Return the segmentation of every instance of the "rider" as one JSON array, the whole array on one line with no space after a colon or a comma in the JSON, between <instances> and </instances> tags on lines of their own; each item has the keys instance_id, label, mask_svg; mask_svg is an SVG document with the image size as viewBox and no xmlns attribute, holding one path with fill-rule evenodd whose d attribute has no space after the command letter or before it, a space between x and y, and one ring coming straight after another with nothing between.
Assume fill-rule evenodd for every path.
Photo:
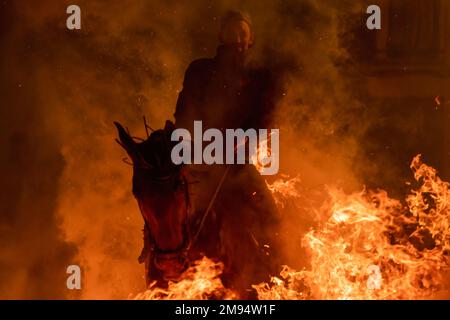
<instances>
[{"instance_id":1,"label":"rider","mask_svg":"<svg viewBox=\"0 0 450 320\"><path fill-rule=\"evenodd\" d=\"M226 129L270 129L271 120L276 102L280 92L277 79L268 69L257 67L251 58L249 49L254 45L254 37L251 20L247 14L237 11L229 11L222 17L219 37L220 41L216 56L212 58L195 60L189 66L185 74L182 90L179 95L174 116L176 127L189 129L192 137L194 120L201 120L205 131L209 128ZM235 165L230 168L215 200L210 220L214 219L221 224L219 239L225 265L231 266L231 270L224 270L232 274L244 274L244 270L250 271L257 278L275 272L268 261L268 257L275 259L276 250L278 214L272 197L264 181L253 165ZM190 165L189 169L192 179L199 183L192 184L194 201L197 212L205 212L224 173L224 165ZM231 280L231 286L247 282L238 277ZM242 257L242 261L231 261L233 257Z\"/></svg>"}]
</instances>

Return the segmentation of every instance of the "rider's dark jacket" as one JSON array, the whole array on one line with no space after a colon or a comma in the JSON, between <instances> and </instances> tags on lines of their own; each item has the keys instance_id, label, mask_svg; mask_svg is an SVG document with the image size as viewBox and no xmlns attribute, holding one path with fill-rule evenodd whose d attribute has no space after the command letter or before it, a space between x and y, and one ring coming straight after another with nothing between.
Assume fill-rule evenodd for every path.
<instances>
[{"instance_id":1,"label":"rider's dark jacket","mask_svg":"<svg viewBox=\"0 0 450 320\"><path fill-rule=\"evenodd\" d=\"M176 107L175 118L177 127L191 129L194 120L202 120L204 128L226 128L230 129L239 128L245 129L252 128L258 129L269 128L275 105L281 91L273 74L267 69L255 67L251 62L236 63L227 51L227 47L219 46L216 57L209 59L201 59L193 61L189 66L185 74L182 91L180 92Z\"/></svg>"},{"instance_id":2,"label":"rider's dark jacket","mask_svg":"<svg viewBox=\"0 0 450 320\"><path fill-rule=\"evenodd\" d=\"M262 68L251 62L237 59L230 53L228 48L219 46L215 58L194 60L186 71L182 90L179 95L174 116L176 121L175 127L189 129L193 137L193 120L201 120L203 124L203 131L209 128L226 129L271 129L274 112L278 100L282 95L282 88L279 76L267 68ZM242 250L242 254L248 254L249 250L257 250L253 247L256 242L261 249L265 243L270 241L270 236L276 233L274 229L277 221L278 216L274 202L264 180L252 165L232 166L214 206L223 216L218 218L231 228L231 232L236 239L242 239L241 245L236 245L236 250ZM200 211L206 207L221 175L221 169L219 164L206 169L206 174L200 174L196 180L201 182L192 186L198 189L192 193L204 198L193 200L201 205ZM244 240L248 238L248 246L244 245ZM194 172L199 167L194 166Z\"/></svg>"}]
</instances>

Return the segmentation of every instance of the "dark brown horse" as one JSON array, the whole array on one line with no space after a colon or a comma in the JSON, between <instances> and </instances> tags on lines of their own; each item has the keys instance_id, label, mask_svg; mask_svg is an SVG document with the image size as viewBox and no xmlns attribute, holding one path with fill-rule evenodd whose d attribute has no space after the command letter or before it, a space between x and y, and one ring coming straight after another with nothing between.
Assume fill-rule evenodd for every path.
<instances>
[{"instance_id":1,"label":"dark brown horse","mask_svg":"<svg viewBox=\"0 0 450 320\"><path fill-rule=\"evenodd\" d=\"M154 279L163 285L169 280L176 280L189 264L204 255L210 258L220 260L225 263L225 271L222 279L225 285L230 286L241 292L241 296L245 297L251 284L261 280L269 274L266 248L255 239L255 231L249 230L256 226L259 230L258 221L265 215L257 209L257 216L251 216L252 209L244 205L248 200L239 198L234 189L228 188L226 182L222 188L214 188L226 197L215 200L215 207L194 211L190 192L190 185L186 168L181 165L174 165L171 159L171 151L176 142L171 142L171 134L175 128L171 122L167 121L164 129L155 131L144 141L136 142L119 123L115 122L119 135L118 141L128 154L133 163L133 192L145 222L143 259L146 263L146 274L147 284ZM237 173L230 173L230 181L237 181ZM265 219L262 223L275 227L271 219ZM248 192L250 196L256 193L250 186ZM222 182L227 174L219 174ZM214 202L216 193L211 199L210 204ZM263 203L264 209L269 207ZM229 204L239 205L234 207Z\"/></svg>"}]
</instances>

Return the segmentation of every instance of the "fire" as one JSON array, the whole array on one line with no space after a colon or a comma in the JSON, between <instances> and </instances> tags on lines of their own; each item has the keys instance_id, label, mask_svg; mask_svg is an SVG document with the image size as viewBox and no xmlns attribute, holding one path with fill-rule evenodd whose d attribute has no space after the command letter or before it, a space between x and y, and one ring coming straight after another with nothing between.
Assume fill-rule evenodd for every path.
<instances>
[{"instance_id":1,"label":"fire","mask_svg":"<svg viewBox=\"0 0 450 320\"><path fill-rule=\"evenodd\" d=\"M450 100L443 98L445 97L440 96L436 96L434 100L435 104L435 109L437 109L445 105L446 106L450 105Z\"/></svg>"},{"instance_id":2,"label":"fire","mask_svg":"<svg viewBox=\"0 0 450 320\"><path fill-rule=\"evenodd\" d=\"M220 277L223 271L224 265L220 262L216 262L206 257L197 261L182 274L179 281L175 282L169 282L167 288L161 288L156 286L156 282L151 283L145 292L137 294L129 299L138 300L195 300L218 299L230 300L239 298L235 292L224 287Z\"/></svg>"},{"instance_id":3,"label":"fire","mask_svg":"<svg viewBox=\"0 0 450 320\"><path fill-rule=\"evenodd\" d=\"M436 170L422 163L419 154L411 163L415 179L422 185L416 190L412 190L406 199L406 206L394 199L389 198L385 191L374 192L366 191L351 195L347 195L337 190L329 190L331 200L321 211L322 221L318 228L307 233L303 238L302 243L309 255L310 265L307 270L297 271L285 266L279 277L272 277L270 283L263 283L253 286L258 293L259 299L416 299L432 297L435 293L446 288L442 287L444 274L449 270L450 220L450 184L439 179Z\"/></svg>"},{"instance_id":4,"label":"fire","mask_svg":"<svg viewBox=\"0 0 450 320\"><path fill-rule=\"evenodd\" d=\"M309 262L308 268L298 271L284 265L280 275L271 278L270 282L253 285L260 299L420 299L432 297L443 290L448 290L444 286L444 277L450 266L450 183L440 180L435 169L422 163L420 155L414 158L411 165L418 188L411 191L403 203L389 197L385 191L371 191L367 190L349 195L336 189L328 189L329 199L318 211L319 225L303 236L302 245L308 254ZM238 299L237 293L224 287L220 279L223 269L223 264L204 257L193 264L181 277L178 282L169 282L167 288L158 288L154 282L149 286L148 290L130 298L135 299ZM300 179L285 176L268 186L281 208L284 202L301 199L299 191Z\"/></svg>"},{"instance_id":5,"label":"fire","mask_svg":"<svg viewBox=\"0 0 450 320\"><path fill-rule=\"evenodd\" d=\"M268 183L266 180L266 185L271 192L277 206L282 209L285 207L285 203L291 200L298 200L301 196L298 186L301 182L301 180L299 176L291 178L287 175L283 175L280 179L275 180L273 183Z\"/></svg>"},{"instance_id":6,"label":"fire","mask_svg":"<svg viewBox=\"0 0 450 320\"><path fill-rule=\"evenodd\" d=\"M276 160L271 158L272 152L271 144L272 136L275 132L270 132L267 136L267 138L261 138L256 146L256 151L254 148L250 155L250 163L252 163L258 171L258 172L263 173L265 167L267 167L271 162Z\"/></svg>"}]
</instances>

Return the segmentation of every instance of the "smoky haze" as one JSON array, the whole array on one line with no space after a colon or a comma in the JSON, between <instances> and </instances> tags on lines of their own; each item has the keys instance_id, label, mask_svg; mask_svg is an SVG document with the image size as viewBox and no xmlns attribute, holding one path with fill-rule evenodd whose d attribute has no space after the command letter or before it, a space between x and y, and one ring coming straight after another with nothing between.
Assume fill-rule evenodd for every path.
<instances>
[{"instance_id":1,"label":"smoky haze","mask_svg":"<svg viewBox=\"0 0 450 320\"><path fill-rule=\"evenodd\" d=\"M370 123L357 97L361 92L356 84L350 57L341 42L345 29L351 22L341 18L366 10L354 1L284 1L193 1L187 2L162 0L154 1L77 1L82 13L82 30L70 31L66 29L66 8L72 1L4 1L0 4L1 82L2 176L0 235L0 298L51 298L120 299L144 289L143 267L136 262L142 246L142 218L131 192L131 168L122 161L126 153L115 143L116 133L112 122L117 120L130 129L134 136L144 137L143 114L152 128L161 128L166 119L172 119L178 93L181 89L184 72L191 61L198 58L215 56L221 13L230 8L244 9L252 16L257 45L251 49L259 62L277 70L284 81L285 91L274 118L274 127L280 128L280 171L291 176L300 175L304 191L310 193L311 206L322 201L321 188L326 184L336 185L347 190L356 190L362 187L361 172L361 138ZM300 239L302 234L313 222L305 201L305 209L286 212L286 239ZM83 274L81 291L73 292L66 289L66 265L80 264ZM286 262L298 267L304 264L298 241L286 241Z\"/></svg>"}]
</instances>

